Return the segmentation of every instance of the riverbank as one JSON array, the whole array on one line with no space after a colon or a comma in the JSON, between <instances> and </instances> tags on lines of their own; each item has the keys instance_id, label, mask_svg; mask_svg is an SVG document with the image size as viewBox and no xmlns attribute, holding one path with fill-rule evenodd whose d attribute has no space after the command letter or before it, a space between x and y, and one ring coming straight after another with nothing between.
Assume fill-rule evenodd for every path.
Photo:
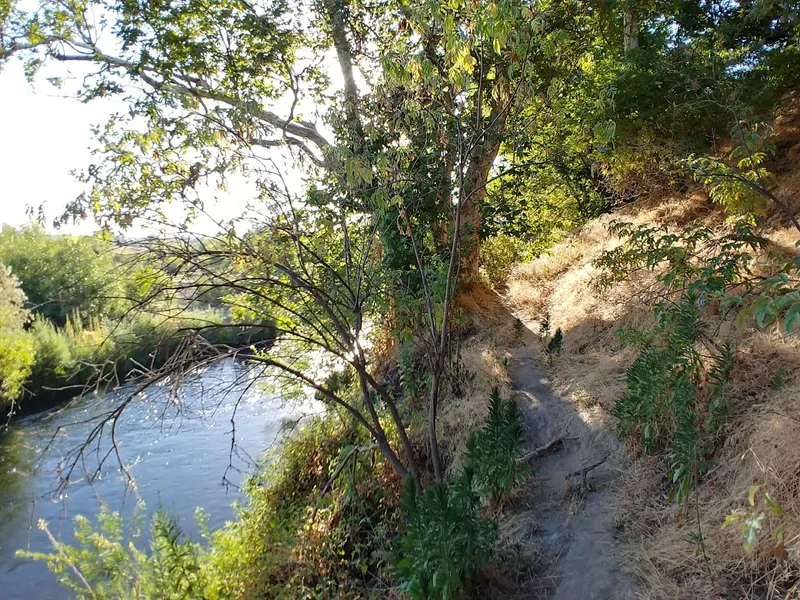
<instances>
[{"instance_id":1,"label":"riverbank","mask_svg":"<svg viewBox=\"0 0 800 600\"><path fill-rule=\"evenodd\" d=\"M410 482L404 482L348 414L329 405L328 410L297 428L246 488L246 501L233 520L216 530L211 526L202 539L191 534L198 529L174 529L174 543L165 547L163 521L153 522L150 553L142 554L121 544L114 518L78 523L84 534L49 557L53 565L63 567L60 578L84 598L86 589L68 565L71 560L100 598L124 598L133 584L163 591L191 586L197 598L302 597L322 591L338 598L359 598L411 592L410 586L430 586L451 598L458 590L479 589L490 597L502 597L508 586L499 586L498 571L514 579L527 559L520 542L503 534L504 525L516 509L512 499L529 473L517 459L522 450L522 432L515 403L510 401L510 376L504 356L509 344L516 344L513 320L506 310L498 323L490 313L472 315L475 324L467 325L457 334L462 342L460 379L443 396L439 417L442 453L449 466L445 483L433 483L426 451L426 433L416 398L407 398L398 406L412 425L408 430L413 448L423 462L423 493L416 495ZM91 539L100 539L122 557L102 578L95 578L96 550ZM166 577L155 567L163 562L176 560L175 547L185 556L184 571L193 575ZM391 365L395 350L390 344L377 344L371 358L379 364ZM378 417L392 434L387 407L379 405ZM346 376L338 374L341 394L354 393ZM529 588L532 581L520 577L513 585L518 592ZM498 299L497 295L481 286L471 293ZM489 302L488 311L495 311L497 303Z\"/></svg>"},{"instance_id":2,"label":"riverbank","mask_svg":"<svg viewBox=\"0 0 800 600\"><path fill-rule=\"evenodd\" d=\"M105 392L161 368L176 351L188 343L196 343L197 347L211 354L217 346L245 357L256 349L268 349L274 341L275 333L272 325L254 326L239 326L228 323L224 315L211 309L178 315L137 315L115 322L101 323L97 321L86 326L76 319L68 320L65 327L56 327L44 320L36 320L29 333L33 337L34 361L22 395L13 405L13 416L20 417L37 413L57 407L84 393Z\"/></svg>"}]
</instances>

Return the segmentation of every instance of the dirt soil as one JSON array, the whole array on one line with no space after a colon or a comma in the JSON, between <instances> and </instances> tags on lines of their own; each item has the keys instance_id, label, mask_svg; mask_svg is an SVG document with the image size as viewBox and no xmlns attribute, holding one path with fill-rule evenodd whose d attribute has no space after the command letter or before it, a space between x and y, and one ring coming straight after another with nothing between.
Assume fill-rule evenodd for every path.
<instances>
[{"instance_id":1,"label":"dirt soil","mask_svg":"<svg viewBox=\"0 0 800 600\"><path fill-rule=\"evenodd\" d=\"M530 481L534 511L539 522L535 535L542 554L542 581L550 583L547 597L557 600L626 600L634 597L634 584L619 563L619 543L616 537L614 514L614 491L622 469L629 461L625 447L616 435L613 418L599 407L581 408L555 395L546 376L535 364L539 354L535 323L525 323L526 341L514 355L512 376L515 392L526 429L526 444L530 452L558 438L562 441L543 457L532 460L537 473ZM601 462L587 474L585 487L581 477L568 477L572 473Z\"/></svg>"}]
</instances>

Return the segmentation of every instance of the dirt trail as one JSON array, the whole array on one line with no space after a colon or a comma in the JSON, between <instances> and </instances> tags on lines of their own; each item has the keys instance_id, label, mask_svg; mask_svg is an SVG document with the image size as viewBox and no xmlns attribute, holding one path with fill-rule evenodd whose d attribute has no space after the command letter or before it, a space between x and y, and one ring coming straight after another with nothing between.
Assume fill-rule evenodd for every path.
<instances>
[{"instance_id":1,"label":"dirt trail","mask_svg":"<svg viewBox=\"0 0 800 600\"><path fill-rule=\"evenodd\" d=\"M626 457L626 450L615 434L613 420L599 407L578 411L572 403L560 398L554 394L545 375L537 369L534 360L537 350L536 336L528 330L526 344L516 352L512 374L519 405L526 427L526 442L529 449L539 448L557 437L563 438L563 446L556 451L534 461L536 475L532 480L533 506L539 526L536 536L542 551L545 567L544 580L552 583L552 599L557 600L626 600L634 597L634 587L629 577L620 569L612 506L615 485ZM580 478L565 479L567 475L598 462L607 456L606 460L588 474L589 491L580 490Z\"/></svg>"}]
</instances>

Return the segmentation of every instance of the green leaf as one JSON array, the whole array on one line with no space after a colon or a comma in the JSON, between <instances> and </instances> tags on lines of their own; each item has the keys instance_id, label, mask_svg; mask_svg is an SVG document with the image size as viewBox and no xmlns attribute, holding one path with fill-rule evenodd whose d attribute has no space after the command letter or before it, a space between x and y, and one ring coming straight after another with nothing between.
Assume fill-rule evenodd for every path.
<instances>
[{"instance_id":1,"label":"green leaf","mask_svg":"<svg viewBox=\"0 0 800 600\"><path fill-rule=\"evenodd\" d=\"M750 485L748 493L748 501L751 506L755 506L755 497L757 493L762 486L760 485Z\"/></svg>"},{"instance_id":2,"label":"green leaf","mask_svg":"<svg viewBox=\"0 0 800 600\"><path fill-rule=\"evenodd\" d=\"M758 534L761 528L765 513L762 512L757 515L753 515L746 519L743 525L742 529L744 537L744 547L747 552L752 552L756 542Z\"/></svg>"},{"instance_id":3,"label":"green leaf","mask_svg":"<svg viewBox=\"0 0 800 600\"><path fill-rule=\"evenodd\" d=\"M792 333L797 325L798 321L800 318L800 303L796 303L791 306L788 310L785 316L784 321L784 325L787 333Z\"/></svg>"},{"instance_id":4,"label":"green leaf","mask_svg":"<svg viewBox=\"0 0 800 600\"><path fill-rule=\"evenodd\" d=\"M779 503L772 498L768 492L765 495L765 500L767 504L772 511L774 515L779 516L784 516L786 513L784 507Z\"/></svg>"},{"instance_id":5,"label":"green leaf","mask_svg":"<svg viewBox=\"0 0 800 600\"><path fill-rule=\"evenodd\" d=\"M783 523L779 525L774 534L774 538L777 543L783 542L785 535L786 524Z\"/></svg>"},{"instance_id":6,"label":"green leaf","mask_svg":"<svg viewBox=\"0 0 800 600\"><path fill-rule=\"evenodd\" d=\"M738 522L742 519L744 515L740 513L732 513L727 515L721 528L722 529L726 528L727 526Z\"/></svg>"}]
</instances>

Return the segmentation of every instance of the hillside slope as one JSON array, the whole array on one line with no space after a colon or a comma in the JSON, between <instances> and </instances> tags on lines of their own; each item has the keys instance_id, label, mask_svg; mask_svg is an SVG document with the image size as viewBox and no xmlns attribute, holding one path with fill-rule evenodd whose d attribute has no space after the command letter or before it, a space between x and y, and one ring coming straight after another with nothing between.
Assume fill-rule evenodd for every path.
<instances>
[{"instance_id":1,"label":"hillside slope","mask_svg":"<svg viewBox=\"0 0 800 600\"><path fill-rule=\"evenodd\" d=\"M777 325L759 328L751 316L726 317L712 306L707 313L712 344L733 343L737 351L730 387L733 407L709 465L681 506L669 499L668 460L665 454L644 454L640 439L627 438L633 456L616 493L615 522L625 541L625 561L638 581L641 597L652 599L699 598L794 598L800 573L800 488L800 335L790 335ZM593 221L535 261L514 268L505 298L514 311L551 333L560 329L563 336L562 352L548 361L555 390L583 409L579 414L610 413L626 389L626 373L638 352L620 343L620 329L649 330L653 323L653 307L659 296L658 271L640 270L602 292L597 286L601 271L595 261L622 241L608 230L613 221L624 220L640 225L666 225L670 231L685 231L687 227L704 226L723 232L727 217L702 189L683 191L662 190ZM776 175L770 189L796 212L800 206L800 101L791 96L777 116L772 137L778 152L768 167ZM758 233L769 240L763 252L778 251L795 256L800 234L771 206ZM752 552L743 549L743 532L739 524L721 529L727 515L738 511L751 515L766 512ZM764 505L765 490L786 514L778 515ZM762 486L752 497L756 507L750 507L748 493L754 485ZM549 336L544 335L539 348L542 359Z\"/></svg>"}]
</instances>

